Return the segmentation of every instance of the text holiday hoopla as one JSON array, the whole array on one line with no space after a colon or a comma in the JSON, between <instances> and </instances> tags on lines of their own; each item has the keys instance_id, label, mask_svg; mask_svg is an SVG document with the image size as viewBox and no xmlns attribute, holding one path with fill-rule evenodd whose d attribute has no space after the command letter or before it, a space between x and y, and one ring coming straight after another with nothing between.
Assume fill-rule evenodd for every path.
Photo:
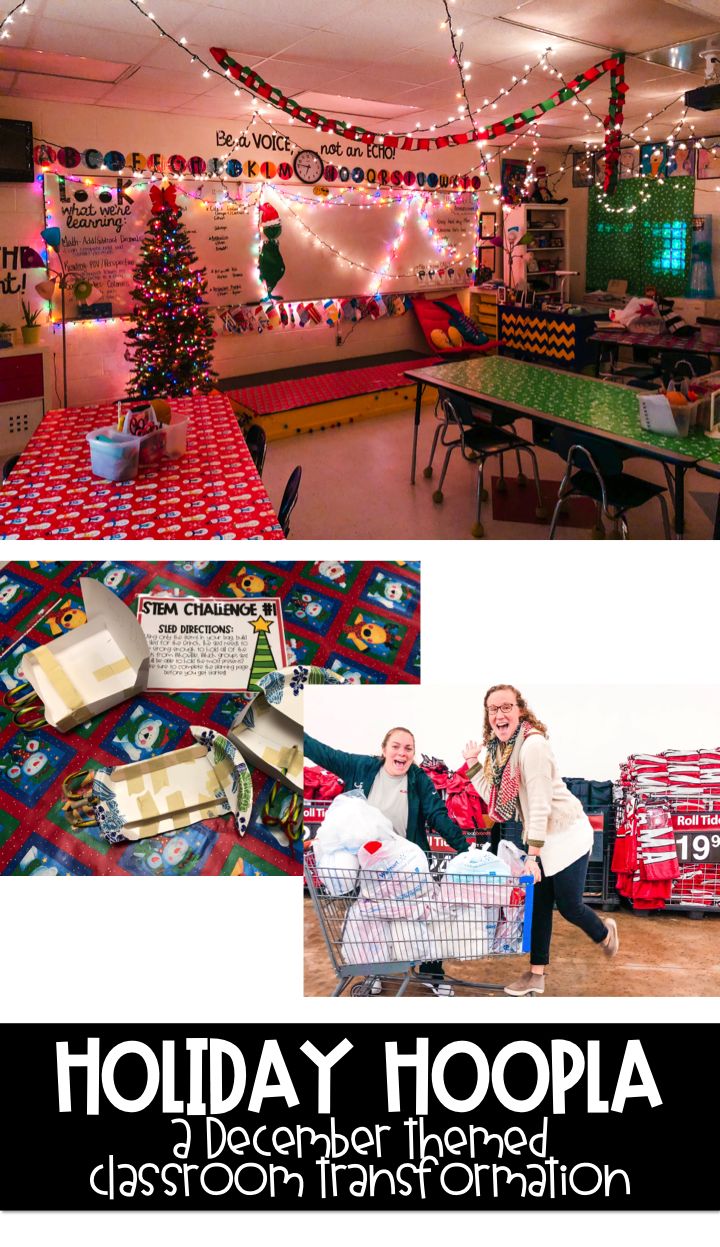
<instances>
[{"instance_id":1,"label":"text holiday hoopla","mask_svg":"<svg viewBox=\"0 0 720 1247\"><path fill-rule=\"evenodd\" d=\"M675 1043L671 1026L534 1028L433 1026L392 1028L369 1026L276 1027L153 1028L54 1026L4 1029L7 1045L22 1043L32 1067L45 1069L47 1078L11 1086L5 1122L15 1142L2 1176L4 1209L330 1210L669 1209L716 1209L711 1115L700 1116L694 1127L693 1182L658 1182L678 1118L680 1089L669 1054ZM40 1134L47 1163L40 1183L25 1162ZM718 1028L707 1024L683 1040L711 1052Z\"/></svg>"}]
</instances>

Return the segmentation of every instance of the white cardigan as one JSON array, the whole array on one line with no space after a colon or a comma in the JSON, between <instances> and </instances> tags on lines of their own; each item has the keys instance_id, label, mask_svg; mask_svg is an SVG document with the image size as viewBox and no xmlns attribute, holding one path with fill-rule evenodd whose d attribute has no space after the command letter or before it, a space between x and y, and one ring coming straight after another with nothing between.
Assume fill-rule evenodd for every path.
<instances>
[{"instance_id":1,"label":"white cardigan","mask_svg":"<svg viewBox=\"0 0 720 1247\"><path fill-rule=\"evenodd\" d=\"M520 818L523 825L523 842L537 849L545 875L552 876L567 867L589 852L593 842L593 830L580 802L564 784L547 738L539 733L532 733L523 740L517 756L520 774L518 801ZM472 777L472 782L483 799L489 803L492 786L485 778L483 771L484 754L480 760L481 770ZM513 765L516 759L512 756L507 765Z\"/></svg>"}]
</instances>

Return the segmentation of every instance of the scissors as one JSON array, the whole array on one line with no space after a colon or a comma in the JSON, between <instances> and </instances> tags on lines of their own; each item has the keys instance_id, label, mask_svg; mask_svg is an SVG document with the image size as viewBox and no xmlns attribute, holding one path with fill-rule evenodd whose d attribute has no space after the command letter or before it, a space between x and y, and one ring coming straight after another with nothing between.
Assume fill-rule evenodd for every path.
<instances>
[{"instance_id":1,"label":"scissors","mask_svg":"<svg viewBox=\"0 0 720 1247\"><path fill-rule=\"evenodd\" d=\"M96 800L93 796L93 785L95 777L95 771L87 768L67 776L62 784L62 794L64 799L61 808L71 826L76 829L91 826L96 823L95 808Z\"/></svg>"},{"instance_id":2,"label":"scissors","mask_svg":"<svg viewBox=\"0 0 720 1247\"><path fill-rule=\"evenodd\" d=\"M26 682L21 682L13 689L5 693L3 700L3 704L10 713L13 721L16 726L27 729L33 729L46 725L44 704L32 686Z\"/></svg>"}]
</instances>

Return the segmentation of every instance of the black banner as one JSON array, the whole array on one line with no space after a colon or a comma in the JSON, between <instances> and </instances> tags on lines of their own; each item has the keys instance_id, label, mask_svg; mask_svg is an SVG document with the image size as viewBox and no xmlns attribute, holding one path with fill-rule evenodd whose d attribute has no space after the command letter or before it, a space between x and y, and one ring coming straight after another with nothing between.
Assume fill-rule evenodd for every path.
<instances>
[{"instance_id":1,"label":"black banner","mask_svg":"<svg viewBox=\"0 0 720 1247\"><path fill-rule=\"evenodd\" d=\"M103 1026L3 1026L5 1161L0 1172L2 1210L421 1210L716 1210L720 1205L716 1175L717 1142L711 1078L704 1109L695 1093L690 1104L676 1065L679 1046L699 1059L717 1050L717 1025L625 1025L390 1025L381 1020L373 1025ZM678 1147L693 1150L693 1182L671 1180Z\"/></svg>"}]
</instances>

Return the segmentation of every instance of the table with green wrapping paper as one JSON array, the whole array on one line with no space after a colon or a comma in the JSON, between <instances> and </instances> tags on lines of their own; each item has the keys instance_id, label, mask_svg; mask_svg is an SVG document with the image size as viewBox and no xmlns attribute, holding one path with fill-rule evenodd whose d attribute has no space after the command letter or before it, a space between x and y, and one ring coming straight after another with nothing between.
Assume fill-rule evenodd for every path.
<instances>
[{"instance_id":1,"label":"table with green wrapping paper","mask_svg":"<svg viewBox=\"0 0 720 1247\"><path fill-rule=\"evenodd\" d=\"M720 481L720 439L706 439L705 449L702 459L695 465L697 470L701 474ZM713 538L720 541L720 494L716 505Z\"/></svg>"},{"instance_id":2,"label":"table with green wrapping paper","mask_svg":"<svg viewBox=\"0 0 720 1247\"><path fill-rule=\"evenodd\" d=\"M594 436L624 445L639 456L661 461L674 475L675 533L681 537L684 530L684 490L686 472L700 462L720 458L720 447L700 431L684 438L655 434L640 426L638 391L613 383L502 357L492 357L456 362L408 371L405 375L417 385L410 483L415 484L416 459L423 390L427 385L448 393L461 394L491 410L529 418L535 423L571 427L578 426L592 432ZM708 468L708 474L720 475L720 461L717 467Z\"/></svg>"}]
</instances>

